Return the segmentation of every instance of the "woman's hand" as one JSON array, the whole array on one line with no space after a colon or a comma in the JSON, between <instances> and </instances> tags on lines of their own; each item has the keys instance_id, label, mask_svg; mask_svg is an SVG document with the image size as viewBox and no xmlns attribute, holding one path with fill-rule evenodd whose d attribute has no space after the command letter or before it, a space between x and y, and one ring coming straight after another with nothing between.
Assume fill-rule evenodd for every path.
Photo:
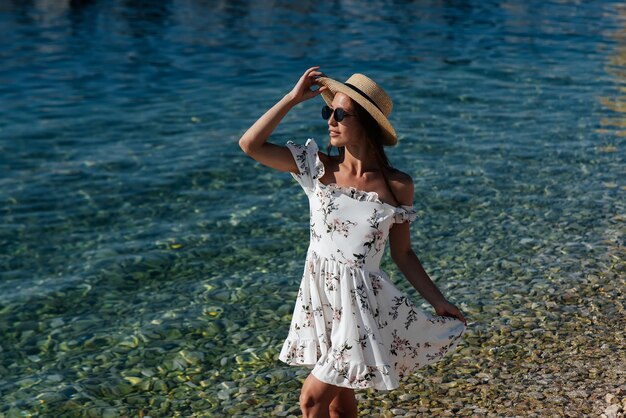
<instances>
[{"instance_id":1,"label":"woman's hand","mask_svg":"<svg viewBox=\"0 0 626 418\"><path fill-rule=\"evenodd\" d=\"M311 88L315 83L316 78L326 76L321 72L317 71L320 67L318 66L307 69L289 94L290 98L293 102L295 104L299 103L317 96L323 91L328 88L324 86L314 90Z\"/></svg>"},{"instance_id":2,"label":"woman's hand","mask_svg":"<svg viewBox=\"0 0 626 418\"><path fill-rule=\"evenodd\" d=\"M440 316L444 316L455 317L461 321L467 326L467 322L461 311L457 307L446 300L433 306L435 308L436 314Z\"/></svg>"}]
</instances>

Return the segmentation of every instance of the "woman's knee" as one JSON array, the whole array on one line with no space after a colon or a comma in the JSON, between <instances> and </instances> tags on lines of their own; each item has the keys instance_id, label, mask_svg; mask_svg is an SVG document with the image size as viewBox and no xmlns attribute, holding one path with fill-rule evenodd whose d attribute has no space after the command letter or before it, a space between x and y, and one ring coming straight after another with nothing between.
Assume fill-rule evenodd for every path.
<instances>
[{"instance_id":1,"label":"woman's knee","mask_svg":"<svg viewBox=\"0 0 626 418\"><path fill-rule=\"evenodd\" d=\"M311 407L315 405L318 402L316 398L310 392L306 391L303 388L300 393L299 400L301 407L305 408L306 407Z\"/></svg>"},{"instance_id":2,"label":"woman's knee","mask_svg":"<svg viewBox=\"0 0 626 418\"><path fill-rule=\"evenodd\" d=\"M334 397L329 405L329 412L331 418L340 417L342 418L355 417L358 415L358 408L354 390L344 389Z\"/></svg>"},{"instance_id":3,"label":"woman's knee","mask_svg":"<svg viewBox=\"0 0 626 418\"><path fill-rule=\"evenodd\" d=\"M328 408L331 401L336 395L340 388L320 381L312 375L309 375L304 384L300 393L299 400L302 412L324 410L326 411L324 415L328 415Z\"/></svg>"},{"instance_id":4,"label":"woman's knee","mask_svg":"<svg viewBox=\"0 0 626 418\"><path fill-rule=\"evenodd\" d=\"M329 418L331 417L329 410L329 400L319 396L307 391L302 391L300 395L300 406L302 413L303 418L316 418L320 417Z\"/></svg>"}]
</instances>

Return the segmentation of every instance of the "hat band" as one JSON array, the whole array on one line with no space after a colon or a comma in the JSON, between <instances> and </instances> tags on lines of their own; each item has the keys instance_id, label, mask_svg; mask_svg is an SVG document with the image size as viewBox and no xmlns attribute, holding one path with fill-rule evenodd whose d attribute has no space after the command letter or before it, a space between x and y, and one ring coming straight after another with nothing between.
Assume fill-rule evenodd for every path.
<instances>
[{"instance_id":1,"label":"hat band","mask_svg":"<svg viewBox=\"0 0 626 418\"><path fill-rule=\"evenodd\" d=\"M344 83L344 85L345 85L361 95L365 98L371 103L379 110L384 114L384 113L380 107L365 93L361 90L353 85L349 83Z\"/></svg>"}]
</instances>

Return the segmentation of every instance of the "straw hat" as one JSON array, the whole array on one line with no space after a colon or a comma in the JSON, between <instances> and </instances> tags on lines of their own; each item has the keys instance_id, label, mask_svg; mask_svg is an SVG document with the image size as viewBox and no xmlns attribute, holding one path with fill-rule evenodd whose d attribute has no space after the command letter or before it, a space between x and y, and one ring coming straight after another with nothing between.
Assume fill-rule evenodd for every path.
<instances>
[{"instance_id":1,"label":"straw hat","mask_svg":"<svg viewBox=\"0 0 626 418\"><path fill-rule=\"evenodd\" d=\"M321 86L326 86L328 89L321 93L324 100L330 106L335 95L338 92L345 94L362 106L378 123L381 128L383 135L383 141L384 145L395 145L397 142L397 136L394 129L387 118L391 111L393 106L391 99L387 94L379 85L369 78L364 75L358 73L353 75L344 83L325 77L317 78L315 82Z\"/></svg>"}]
</instances>

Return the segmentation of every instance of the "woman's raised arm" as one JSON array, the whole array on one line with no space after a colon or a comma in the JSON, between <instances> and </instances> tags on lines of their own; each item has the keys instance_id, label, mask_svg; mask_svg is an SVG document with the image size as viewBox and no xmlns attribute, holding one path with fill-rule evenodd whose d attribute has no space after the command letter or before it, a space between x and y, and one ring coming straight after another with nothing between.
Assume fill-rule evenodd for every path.
<instances>
[{"instance_id":1,"label":"woman's raised arm","mask_svg":"<svg viewBox=\"0 0 626 418\"><path fill-rule=\"evenodd\" d=\"M284 171L298 173L298 169L291 153L287 147L267 142L267 140L276 127L292 107L303 101L313 98L322 92L327 87L321 87L315 90L311 89L316 78L325 75L318 71L318 66L307 69L292 90L255 122L243 135L239 141L240 148L248 155L257 161L269 167Z\"/></svg>"}]
</instances>

